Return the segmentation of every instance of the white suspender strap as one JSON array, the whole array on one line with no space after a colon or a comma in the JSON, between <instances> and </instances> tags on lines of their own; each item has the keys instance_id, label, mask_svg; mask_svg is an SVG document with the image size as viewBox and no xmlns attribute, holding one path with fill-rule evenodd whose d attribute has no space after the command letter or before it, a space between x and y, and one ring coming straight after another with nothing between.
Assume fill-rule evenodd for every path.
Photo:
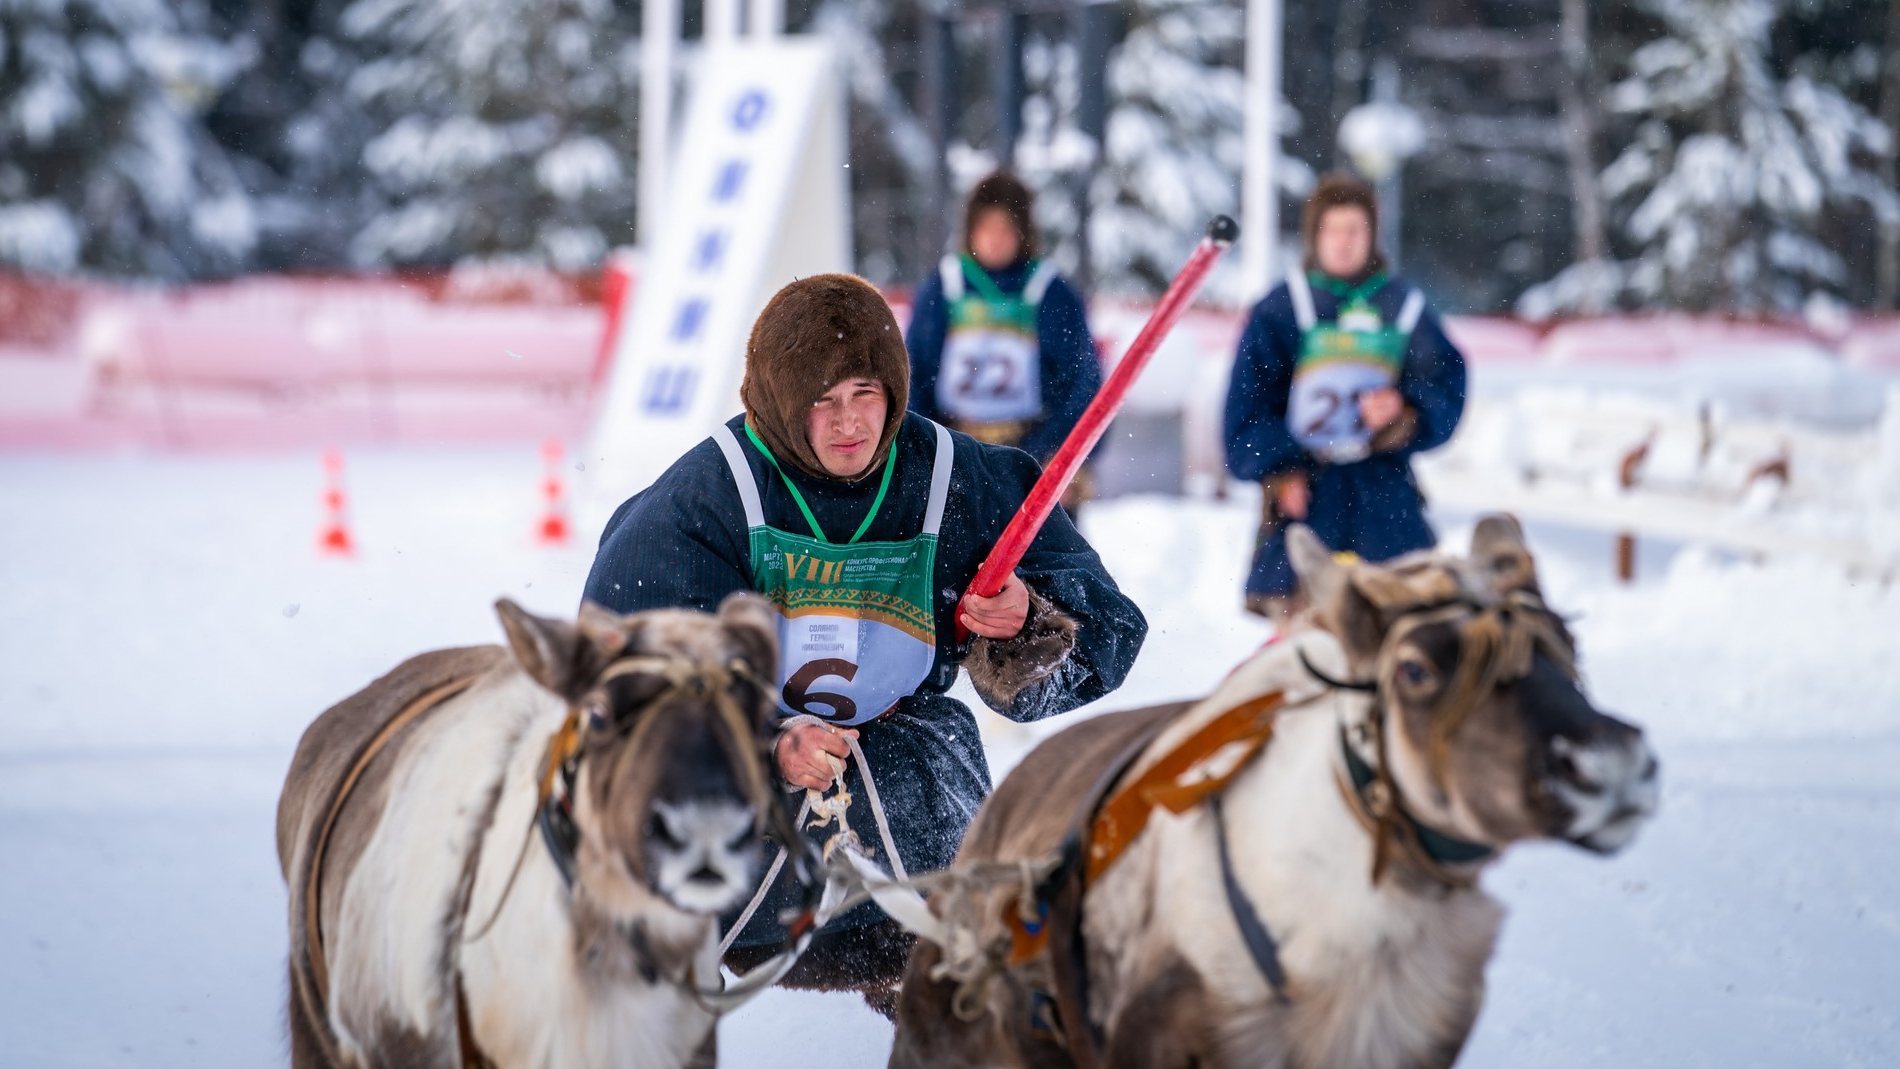
<instances>
[{"instance_id":1,"label":"white suspender strap","mask_svg":"<svg viewBox=\"0 0 1900 1069\"><path fill-rule=\"evenodd\" d=\"M1297 323L1302 332L1311 330L1316 325L1317 320L1312 293L1303 272L1296 270L1288 274L1286 281L1292 301Z\"/></svg>"},{"instance_id":2,"label":"white suspender strap","mask_svg":"<svg viewBox=\"0 0 1900 1069\"><path fill-rule=\"evenodd\" d=\"M764 527L764 521L759 490L738 439L729 427L722 425L715 430L712 436L725 456L741 498L748 528Z\"/></svg>"},{"instance_id":3,"label":"white suspender strap","mask_svg":"<svg viewBox=\"0 0 1900 1069\"><path fill-rule=\"evenodd\" d=\"M1395 324L1395 328L1401 333L1409 336L1414 330L1425 307L1425 299L1421 291L1415 287L1410 289Z\"/></svg>"},{"instance_id":4,"label":"white suspender strap","mask_svg":"<svg viewBox=\"0 0 1900 1069\"><path fill-rule=\"evenodd\" d=\"M954 255L947 255L940 261L940 276L946 302L954 302L964 297L965 283L961 258Z\"/></svg>"},{"instance_id":5,"label":"white suspender strap","mask_svg":"<svg viewBox=\"0 0 1900 1069\"><path fill-rule=\"evenodd\" d=\"M1022 295L1024 301L1033 306L1041 303L1049 287L1058 276L1058 272L1053 263L1049 261L1042 261L1026 282Z\"/></svg>"},{"instance_id":6,"label":"white suspender strap","mask_svg":"<svg viewBox=\"0 0 1900 1069\"><path fill-rule=\"evenodd\" d=\"M950 433L944 426L931 422L935 432L936 446L930 495L922 533L932 535L938 534L945 509L954 457L954 444Z\"/></svg>"}]
</instances>

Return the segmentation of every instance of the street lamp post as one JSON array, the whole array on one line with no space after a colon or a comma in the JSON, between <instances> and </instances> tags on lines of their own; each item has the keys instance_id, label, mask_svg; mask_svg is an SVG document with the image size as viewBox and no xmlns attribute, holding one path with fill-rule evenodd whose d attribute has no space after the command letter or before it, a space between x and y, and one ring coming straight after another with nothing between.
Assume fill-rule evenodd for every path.
<instances>
[{"instance_id":1,"label":"street lamp post","mask_svg":"<svg viewBox=\"0 0 1900 1069\"><path fill-rule=\"evenodd\" d=\"M1282 26L1281 0L1248 0L1246 17L1244 143L1242 206L1242 281L1244 302L1256 300L1269 289L1276 265L1279 235L1276 167L1278 152L1277 126L1281 76Z\"/></svg>"},{"instance_id":2,"label":"street lamp post","mask_svg":"<svg viewBox=\"0 0 1900 1069\"><path fill-rule=\"evenodd\" d=\"M1337 138L1358 171L1377 187L1393 269L1399 267L1403 216L1401 172L1404 161L1424 148L1428 136L1422 119L1411 109L1398 102L1398 67L1389 57L1382 57L1374 66L1373 99L1347 112L1340 125Z\"/></svg>"}]
</instances>

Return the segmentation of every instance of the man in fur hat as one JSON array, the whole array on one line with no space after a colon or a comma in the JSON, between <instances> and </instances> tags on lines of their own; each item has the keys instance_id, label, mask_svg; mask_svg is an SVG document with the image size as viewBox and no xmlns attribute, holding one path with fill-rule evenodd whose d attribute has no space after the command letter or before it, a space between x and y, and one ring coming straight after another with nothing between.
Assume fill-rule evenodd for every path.
<instances>
[{"instance_id":1,"label":"man in fur hat","mask_svg":"<svg viewBox=\"0 0 1900 1069\"><path fill-rule=\"evenodd\" d=\"M944 257L937 270L917 287L906 341L912 372L911 410L988 442L1017 446L1047 464L1101 386L1102 372L1081 297L1050 263L1039 259L1032 192L1012 174L1000 170L980 181L969 196L961 253ZM1079 505L1085 481L1079 478L1065 506Z\"/></svg>"},{"instance_id":2,"label":"man in fur hat","mask_svg":"<svg viewBox=\"0 0 1900 1069\"><path fill-rule=\"evenodd\" d=\"M1247 609L1277 621L1302 604L1285 546L1285 525L1289 520L1308 523L1330 547L1376 562L1436 544L1410 464L1411 455L1442 446L1457 427L1465 400L1465 362L1419 290L1389 276L1377 240L1378 207L1371 187L1348 174L1330 174L1322 178L1303 211L1304 263L1253 308L1239 346L1225 407L1226 466L1235 477L1263 483L1263 516L1245 596Z\"/></svg>"},{"instance_id":3,"label":"man in fur hat","mask_svg":"<svg viewBox=\"0 0 1900 1069\"><path fill-rule=\"evenodd\" d=\"M945 695L962 667L987 705L1023 723L1070 711L1119 687L1145 638L1146 622L1063 512L1053 513L1003 591L993 598L972 598L961 618L975 638L965 647L954 640L960 596L1040 473L1028 454L983 443L908 412L909 367L896 323L878 290L850 275L822 275L788 284L769 302L752 331L741 393L745 412L690 450L650 487L620 506L606 527L584 594L619 613L669 606L711 610L732 591L758 591L781 609L780 711L820 718L783 731L773 750L777 772L787 788L824 788L832 779L829 759L850 753L844 736L855 734L872 769L904 866L914 874L947 866L991 782L975 719L963 704ZM868 903L832 922L784 982L792 986L860 990L874 1007L890 1015L911 939ZM778 914L793 901L787 873L739 938L726 961L742 971L771 955L784 937ZM883 848L867 804L850 807L851 827L875 852ZM851 761L845 784L855 798L865 799L861 770Z\"/></svg>"}]
</instances>

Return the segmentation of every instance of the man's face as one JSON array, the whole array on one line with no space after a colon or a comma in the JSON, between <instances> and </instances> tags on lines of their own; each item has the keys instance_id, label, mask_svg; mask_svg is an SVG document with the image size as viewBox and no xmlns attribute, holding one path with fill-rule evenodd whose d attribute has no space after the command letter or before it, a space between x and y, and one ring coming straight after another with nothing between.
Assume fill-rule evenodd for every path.
<instances>
[{"instance_id":1,"label":"man's face","mask_svg":"<svg viewBox=\"0 0 1900 1069\"><path fill-rule=\"evenodd\" d=\"M987 208L980 212L971 228L970 239L970 252L980 265L989 270L1001 270L1016 263L1021 249L1022 240L1009 214L1001 208Z\"/></svg>"},{"instance_id":2,"label":"man's face","mask_svg":"<svg viewBox=\"0 0 1900 1069\"><path fill-rule=\"evenodd\" d=\"M1344 205L1327 209L1320 217L1315 236L1316 256L1321 271L1336 278L1350 278L1362 271L1370 258L1372 246L1372 230L1370 221L1364 209L1356 205Z\"/></svg>"},{"instance_id":3,"label":"man's face","mask_svg":"<svg viewBox=\"0 0 1900 1069\"><path fill-rule=\"evenodd\" d=\"M883 383L878 379L860 378L838 383L813 404L808 412L808 439L816 456L831 475L842 478L857 477L871 466L884 428L889 402Z\"/></svg>"}]
</instances>

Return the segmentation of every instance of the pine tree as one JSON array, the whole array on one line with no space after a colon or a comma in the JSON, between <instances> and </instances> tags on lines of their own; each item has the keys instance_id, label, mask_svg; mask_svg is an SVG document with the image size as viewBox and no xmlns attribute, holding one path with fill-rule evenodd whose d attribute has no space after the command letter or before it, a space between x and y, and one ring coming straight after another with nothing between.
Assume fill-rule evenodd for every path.
<instances>
[{"instance_id":1,"label":"pine tree","mask_svg":"<svg viewBox=\"0 0 1900 1069\"><path fill-rule=\"evenodd\" d=\"M1640 308L1719 309L1756 313L1799 311L1812 295L1839 293L1847 283L1845 261L1823 236L1833 213L1868 213L1882 220L1900 214L1900 199L1880 181L1874 165L1894 148L1889 133L1868 113L1833 87L1800 73L1785 75L1773 66L1769 40L1780 14L1773 0L1648 0L1665 33L1633 52L1627 78L1611 89L1610 107L1636 121L1633 138L1602 174L1603 193L1619 207L1621 236L1633 255L1618 265L1581 265L1526 295L1525 311L1540 315L1574 306L1591 290L1618 292L1623 304Z\"/></svg>"},{"instance_id":2,"label":"pine tree","mask_svg":"<svg viewBox=\"0 0 1900 1069\"><path fill-rule=\"evenodd\" d=\"M1158 293L1177 270L1214 213L1238 214L1243 166L1244 12L1240 3L1184 0L1135 0L1128 34L1111 57L1109 73L1110 106L1101 168L1092 181L1090 235L1100 291ZM1298 161L1282 156L1276 169L1282 190L1299 194L1311 185L1311 171Z\"/></svg>"},{"instance_id":3,"label":"pine tree","mask_svg":"<svg viewBox=\"0 0 1900 1069\"><path fill-rule=\"evenodd\" d=\"M637 42L612 0L357 0L343 16L343 30L367 56L348 81L352 94L370 111L379 131L366 147L363 162L392 206L374 216L355 239L358 260L374 264L446 264L471 259L508 259L543 263L561 270L582 270L596 265L611 247L633 240L637 133Z\"/></svg>"},{"instance_id":4,"label":"pine tree","mask_svg":"<svg viewBox=\"0 0 1900 1069\"><path fill-rule=\"evenodd\" d=\"M237 66L232 52L188 28L178 8L161 0L39 0L33 3L0 3L0 264L41 272L89 271L109 275L184 279L238 270L256 238L252 207L220 149L204 132L195 115Z\"/></svg>"},{"instance_id":5,"label":"pine tree","mask_svg":"<svg viewBox=\"0 0 1900 1069\"><path fill-rule=\"evenodd\" d=\"M258 245L251 259L255 269L331 271L349 266L351 241L384 202L362 165L364 146L377 132L363 106L346 89L360 59L337 25L350 0L275 0L264 3L218 3L215 29L246 62L204 117L206 128L224 148L254 199L259 228Z\"/></svg>"},{"instance_id":6,"label":"pine tree","mask_svg":"<svg viewBox=\"0 0 1900 1069\"><path fill-rule=\"evenodd\" d=\"M934 267L942 250L927 248L933 202L929 195L938 157L929 131L899 88L896 72L917 67L923 20L928 14L920 0L822 0L806 25L793 9L789 29L808 29L831 41L847 89L850 178L856 272L879 284L907 284Z\"/></svg>"},{"instance_id":7,"label":"pine tree","mask_svg":"<svg viewBox=\"0 0 1900 1069\"><path fill-rule=\"evenodd\" d=\"M1163 290L1215 214L1238 215L1243 165L1244 10L1236 0L1133 0L1125 36L1111 52L1107 72L1108 111L1103 143L1097 147L1076 125L1079 57L1072 41L1032 37L1026 56L1028 95L1017 167L1036 192L1047 252L1067 269L1078 256L1079 199L1088 198L1088 237L1097 293L1153 295ZM1277 174L1282 190L1299 194L1311 186L1311 169L1282 153ZM1233 264L1225 264L1209 282L1210 294L1232 296ZM1293 113L1282 104L1282 127Z\"/></svg>"}]
</instances>

